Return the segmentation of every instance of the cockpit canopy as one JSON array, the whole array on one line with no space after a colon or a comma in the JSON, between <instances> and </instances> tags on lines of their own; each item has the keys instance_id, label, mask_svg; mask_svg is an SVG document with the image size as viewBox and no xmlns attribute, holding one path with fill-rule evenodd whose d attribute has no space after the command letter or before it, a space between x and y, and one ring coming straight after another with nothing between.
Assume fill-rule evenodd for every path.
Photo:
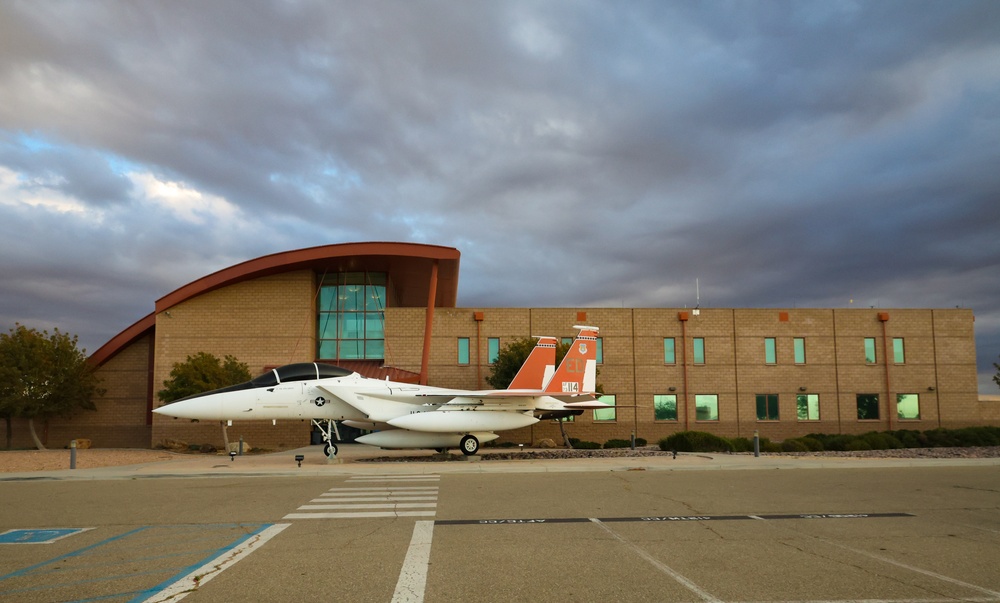
<instances>
[{"instance_id":1,"label":"cockpit canopy","mask_svg":"<svg viewBox=\"0 0 1000 603\"><path fill-rule=\"evenodd\" d=\"M341 367L319 363L294 363L270 370L251 380L252 387L268 387L287 382L342 377L349 375L353 372Z\"/></svg>"}]
</instances>

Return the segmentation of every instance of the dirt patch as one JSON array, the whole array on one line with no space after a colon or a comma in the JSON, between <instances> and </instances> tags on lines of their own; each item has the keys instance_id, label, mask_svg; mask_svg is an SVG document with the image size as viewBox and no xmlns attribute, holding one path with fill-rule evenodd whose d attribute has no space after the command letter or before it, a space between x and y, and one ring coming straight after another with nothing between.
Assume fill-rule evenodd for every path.
<instances>
[{"instance_id":1,"label":"dirt patch","mask_svg":"<svg viewBox=\"0 0 1000 603\"><path fill-rule=\"evenodd\" d=\"M189 458L189 456L160 450L122 449L89 449L76 451L76 468L83 469L139 464ZM28 472L62 470L70 468L70 449L59 450L0 451L0 473Z\"/></svg>"}]
</instances>

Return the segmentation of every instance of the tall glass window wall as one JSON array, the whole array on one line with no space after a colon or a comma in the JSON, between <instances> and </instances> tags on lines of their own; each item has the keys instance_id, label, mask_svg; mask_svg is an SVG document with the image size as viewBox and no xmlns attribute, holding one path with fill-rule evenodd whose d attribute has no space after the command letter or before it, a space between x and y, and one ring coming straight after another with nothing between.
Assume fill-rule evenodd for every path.
<instances>
[{"instance_id":1,"label":"tall glass window wall","mask_svg":"<svg viewBox=\"0 0 1000 603\"><path fill-rule=\"evenodd\" d=\"M318 358L333 360L383 359L385 354L384 338L384 318L387 278L386 273L356 272L326 275L321 282L318 303Z\"/></svg>"}]
</instances>

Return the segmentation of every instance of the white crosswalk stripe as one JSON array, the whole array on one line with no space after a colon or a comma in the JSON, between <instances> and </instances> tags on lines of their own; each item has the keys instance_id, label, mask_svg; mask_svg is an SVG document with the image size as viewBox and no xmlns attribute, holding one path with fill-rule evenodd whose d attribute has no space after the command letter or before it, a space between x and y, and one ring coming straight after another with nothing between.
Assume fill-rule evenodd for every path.
<instances>
[{"instance_id":1,"label":"white crosswalk stripe","mask_svg":"<svg viewBox=\"0 0 1000 603\"><path fill-rule=\"evenodd\" d=\"M338 487L321 494L298 508L297 512L286 515L283 519L338 519L404 517L435 517L438 492L437 485L396 485L400 483L425 482L439 482L439 475L386 475L382 476L355 476L348 479L349 484L363 483L364 485ZM385 484L376 486L376 481Z\"/></svg>"}]
</instances>

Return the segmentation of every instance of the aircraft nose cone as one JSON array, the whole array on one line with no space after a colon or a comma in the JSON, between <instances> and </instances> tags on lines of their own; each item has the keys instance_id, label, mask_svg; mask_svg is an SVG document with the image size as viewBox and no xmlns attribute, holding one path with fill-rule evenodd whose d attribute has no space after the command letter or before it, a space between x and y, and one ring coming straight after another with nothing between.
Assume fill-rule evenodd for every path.
<instances>
[{"instance_id":1,"label":"aircraft nose cone","mask_svg":"<svg viewBox=\"0 0 1000 603\"><path fill-rule=\"evenodd\" d=\"M208 420L216 420L221 419L221 400L213 396L207 396L205 397L187 399L174 402L153 410L154 413L177 418Z\"/></svg>"}]
</instances>

